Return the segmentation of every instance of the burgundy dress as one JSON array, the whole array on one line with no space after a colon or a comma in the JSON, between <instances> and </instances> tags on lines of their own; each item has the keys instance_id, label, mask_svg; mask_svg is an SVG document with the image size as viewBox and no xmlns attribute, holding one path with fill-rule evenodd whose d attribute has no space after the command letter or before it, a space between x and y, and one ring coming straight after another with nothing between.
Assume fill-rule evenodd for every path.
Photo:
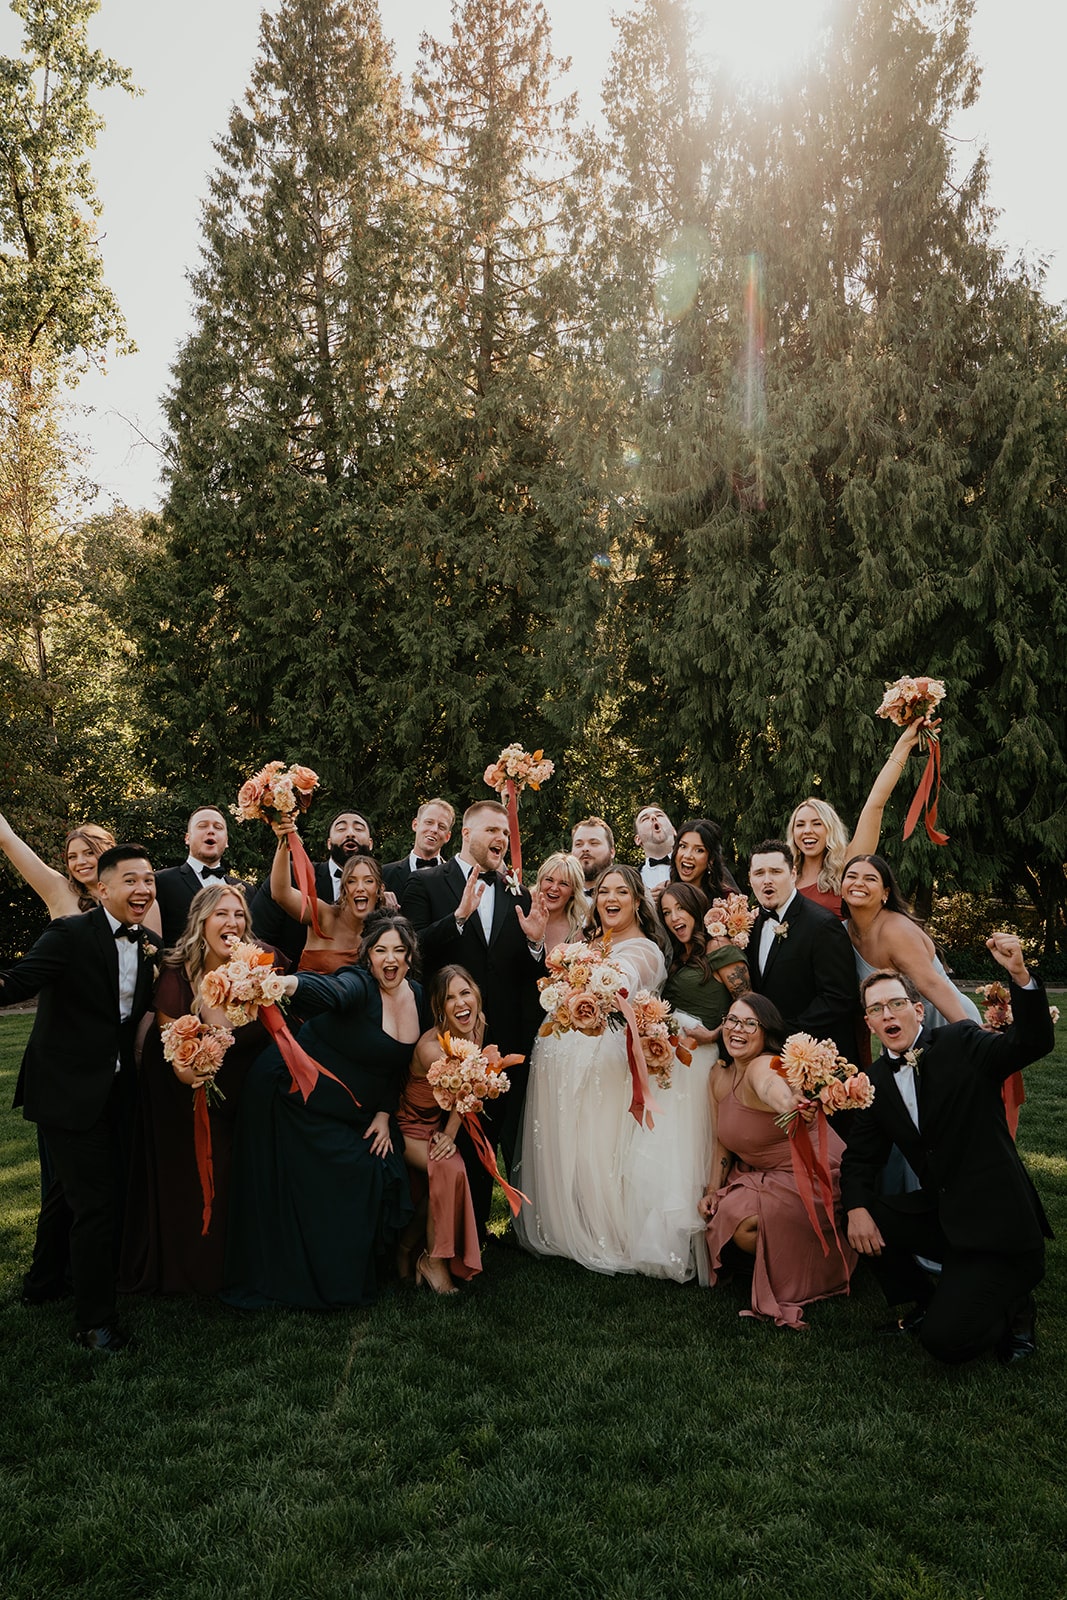
<instances>
[{"instance_id":1,"label":"burgundy dress","mask_svg":"<svg viewBox=\"0 0 1067 1600\"><path fill-rule=\"evenodd\" d=\"M731 1090L717 1106L717 1140L737 1157L728 1182L718 1193L718 1207L707 1228L711 1286L717 1282L722 1269L722 1252L742 1220L756 1215L759 1227L753 1273L751 1307L739 1315L772 1317L778 1327L806 1328L802 1312L805 1304L848 1292L850 1273L857 1259L839 1225L841 1250L834 1241L822 1204L816 1198L816 1212L830 1248L825 1256L803 1205L793 1170L787 1134L776 1125L774 1112L748 1108L739 1102ZM830 1127L828 1137L835 1206L839 1208L839 1169L844 1143Z\"/></svg>"},{"instance_id":2,"label":"burgundy dress","mask_svg":"<svg viewBox=\"0 0 1067 1600\"><path fill-rule=\"evenodd\" d=\"M462 1156L455 1150L449 1158L429 1159L427 1165L429 1200L435 1238L432 1256L445 1260L452 1277L467 1281L482 1271L476 1222L467 1174ZM427 1141L442 1127L444 1114L433 1096L433 1091L426 1078L409 1074L397 1112L397 1121L406 1138ZM420 1170L408 1168L414 1199L421 1200L427 1178Z\"/></svg>"},{"instance_id":3,"label":"burgundy dress","mask_svg":"<svg viewBox=\"0 0 1067 1600\"><path fill-rule=\"evenodd\" d=\"M814 903L829 911L840 919L845 920L842 908L842 897L840 891L823 891L816 883L802 886L798 884L798 892Z\"/></svg>"},{"instance_id":4,"label":"burgundy dress","mask_svg":"<svg viewBox=\"0 0 1067 1600\"><path fill-rule=\"evenodd\" d=\"M260 1019L234 1030L234 1040L215 1079L226 1099L209 1107L214 1185L212 1215L208 1235L202 1235L203 1197L194 1154L193 1089L181 1083L164 1057L160 1029L153 1023L145 1040L139 1079L139 1100L118 1285L123 1292L215 1294L222 1288L233 1134L245 1075L271 1039ZM156 985L154 1007L174 1019L192 1011L193 991L183 969L165 968ZM279 968L287 964L280 952L275 952Z\"/></svg>"}]
</instances>

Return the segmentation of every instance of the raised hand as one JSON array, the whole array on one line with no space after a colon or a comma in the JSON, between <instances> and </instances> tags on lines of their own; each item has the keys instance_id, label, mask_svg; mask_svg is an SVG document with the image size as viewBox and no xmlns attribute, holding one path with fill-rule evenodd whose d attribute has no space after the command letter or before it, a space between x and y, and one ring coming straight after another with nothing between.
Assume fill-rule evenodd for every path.
<instances>
[{"instance_id":1,"label":"raised hand","mask_svg":"<svg viewBox=\"0 0 1067 1600\"><path fill-rule=\"evenodd\" d=\"M1020 987L1025 987L1030 981L1030 975L1025 963L1019 938L1012 934L994 932L986 941L987 946L996 961L1007 971L1010 978Z\"/></svg>"},{"instance_id":2,"label":"raised hand","mask_svg":"<svg viewBox=\"0 0 1067 1600\"><path fill-rule=\"evenodd\" d=\"M535 887L531 894L531 904L530 911L524 914L520 905L515 906L518 920L528 942L535 946L543 945L548 919L548 907L542 891Z\"/></svg>"},{"instance_id":3,"label":"raised hand","mask_svg":"<svg viewBox=\"0 0 1067 1600\"><path fill-rule=\"evenodd\" d=\"M486 887L480 880L479 872L476 867L469 873L463 894L454 914L457 922L465 923L477 908Z\"/></svg>"}]
</instances>

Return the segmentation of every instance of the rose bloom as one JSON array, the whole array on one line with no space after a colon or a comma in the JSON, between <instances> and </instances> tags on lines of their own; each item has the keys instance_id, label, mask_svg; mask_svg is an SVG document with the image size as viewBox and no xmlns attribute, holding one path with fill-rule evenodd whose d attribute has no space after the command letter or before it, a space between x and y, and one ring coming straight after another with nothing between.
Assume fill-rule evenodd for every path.
<instances>
[{"instance_id":1,"label":"rose bloom","mask_svg":"<svg viewBox=\"0 0 1067 1600\"><path fill-rule=\"evenodd\" d=\"M201 1048L199 1040L184 1035L171 1042L169 1047L170 1059L173 1065L183 1067L192 1066L200 1054Z\"/></svg>"},{"instance_id":2,"label":"rose bloom","mask_svg":"<svg viewBox=\"0 0 1067 1600\"><path fill-rule=\"evenodd\" d=\"M669 1038L657 1034L641 1037L642 1050L646 1061L650 1067L661 1067L670 1062L673 1053Z\"/></svg>"},{"instance_id":3,"label":"rose bloom","mask_svg":"<svg viewBox=\"0 0 1067 1600\"><path fill-rule=\"evenodd\" d=\"M168 1040L183 1038L198 1038L202 1027L200 1019L191 1014L185 1014L167 1025L167 1034Z\"/></svg>"},{"instance_id":4,"label":"rose bloom","mask_svg":"<svg viewBox=\"0 0 1067 1600\"><path fill-rule=\"evenodd\" d=\"M246 781L239 790L237 798L237 807L243 811L252 811L258 808L262 795L262 787L257 779L253 778Z\"/></svg>"},{"instance_id":5,"label":"rose bloom","mask_svg":"<svg viewBox=\"0 0 1067 1600\"><path fill-rule=\"evenodd\" d=\"M562 986L558 984L552 984L546 983L545 987L541 989L539 998L541 1006L546 1013L554 1013L560 1006L563 996Z\"/></svg>"},{"instance_id":6,"label":"rose bloom","mask_svg":"<svg viewBox=\"0 0 1067 1600\"><path fill-rule=\"evenodd\" d=\"M290 769L290 777L293 785L297 792L303 795L311 794L318 785L318 775L311 769L295 763Z\"/></svg>"},{"instance_id":7,"label":"rose bloom","mask_svg":"<svg viewBox=\"0 0 1067 1600\"><path fill-rule=\"evenodd\" d=\"M874 1102L874 1087L865 1073L858 1072L853 1076L848 1078L846 1086L849 1099L857 1108L865 1108Z\"/></svg>"},{"instance_id":8,"label":"rose bloom","mask_svg":"<svg viewBox=\"0 0 1067 1600\"><path fill-rule=\"evenodd\" d=\"M599 1033L603 1026L603 1016L601 1007L596 997L588 993L578 993L571 997L568 1004L568 1012L571 1025L578 1030L589 1033Z\"/></svg>"},{"instance_id":9,"label":"rose bloom","mask_svg":"<svg viewBox=\"0 0 1067 1600\"><path fill-rule=\"evenodd\" d=\"M229 997L230 986L224 967L205 973L201 979L201 1001L207 1006L217 1008L223 1005Z\"/></svg>"},{"instance_id":10,"label":"rose bloom","mask_svg":"<svg viewBox=\"0 0 1067 1600\"><path fill-rule=\"evenodd\" d=\"M588 986L591 992L599 996L608 997L614 995L622 985L623 980L620 972L612 965L608 963L601 963L593 968L591 972Z\"/></svg>"},{"instance_id":11,"label":"rose bloom","mask_svg":"<svg viewBox=\"0 0 1067 1600\"><path fill-rule=\"evenodd\" d=\"M851 1102L848 1083L838 1079L833 1079L819 1090L819 1099L825 1108L831 1112L841 1110L848 1106Z\"/></svg>"},{"instance_id":12,"label":"rose bloom","mask_svg":"<svg viewBox=\"0 0 1067 1600\"><path fill-rule=\"evenodd\" d=\"M285 980L282 975L272 972L262 978L260 986L263 1002L269 1004L276 1004L285 996Z\"/></svg>"}]
</instances>

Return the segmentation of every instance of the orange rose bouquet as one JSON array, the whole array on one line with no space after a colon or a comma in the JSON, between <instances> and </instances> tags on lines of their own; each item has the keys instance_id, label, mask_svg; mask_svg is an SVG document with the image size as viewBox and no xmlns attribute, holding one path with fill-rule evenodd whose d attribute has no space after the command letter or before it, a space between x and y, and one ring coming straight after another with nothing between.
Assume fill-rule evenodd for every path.
<instances>
[{"instance_id":1,"label":"orange rose bouquet","mask_svg":"<svg viewBox=\"0 0 1067 1600\"><path fill-rule=\"evenodd\" d=\"M307 810L320 781L313 769L297 764L286 767L282 761L276 760L268 763L242 784L231 811L238 821L262 820L271 823L289 820ZM314 868L299 834L295 830L288 836L294 874L301 896L303 913L310 907L312 927L321 937L316 908L317 902Z\"/></svg>"},{"instance_id":2,"label":"orange rose bouquet","mask_svg":"<svg viewBox=\"0 0 1067 1600\"><path fill-rule=\"evenodd\" d=\"M541 1007L548 1015L540 1030L543 1036L553 1035L560 1036L573 1030L593 1035L602 1034L613 1015L618 1016L616 996L626 993L624 973L610 958L607 943L596 942L558 945L546 954L547 976L538 980Z\"/></svg>"},{"instance_id":3,"label":"orange rose bouquet","mask_svg":"<svg viewBox=\"0 0 1067 1600\"><path fill-rule=\"evenodd\" d=\"M517 743L505 747L495 761L485 768L484 782L498 793L506 807L508 814L511 858L514 873L520 884L522 872L521 843L518 820L518 799L523 789L529 787L535 791L554 774L554 762L544 759L543 750L538 749L532 755Z\"/></svg>"},{"instance_id":4,"label":"orange rose bouquet","mask_svg":"<svg viewBox=\"0 0 1067 1600\"><path fill-rule=\"evenodd\" d=\"M722 938L742 950L747 948L752 929L759 915L758 908L750 907L747 896L738 892L713 900L704 920L704 927L709 937Z\"/></svg>"},{"instance_id":5,"label":"orange rose bouquet","mask_svg":"<svg viewBox=\"0 0 1067 1600\"><path fill-rule=\"evenodd\" d=\"M932 714L946 694L945 683L926 676L901 678L886 687L885 693L875 715L889 720L899 727L907 727ZM937 811L941 777L940 745L938 731L924 726L919 735L919 749L928 751L927 764L906 817L903 834L904 840L909 839L922 813L926 830L931 842L940 845L948 844L948 836L936 829Z\"/></svg>"},{"instance_id":6,"label":"orange rose bouquet","mask_svg":"<svg viewBox=\"0 0 1067 1600\"><path fill-rule=\"evenodd\" d=\"M670 1089L673 1066L676 1060L687 1066L691 1065L692 1055L680 1042L680 1026L678 1020L667 1001L642 989L633 996L632 1007L637 1023L637 1032L649 1076L655 1078L662 1089Z\"/></svg>"},{"instance_id":7,"label":"orange rose bouquet","mask_svg":"<svg viewBox=\"0 0 1067 1600\"><path fill-rule=\"evenodd\" d=\"M462 1117L480 1161L504 1193L515 1216L527 1197L507 1183L498 1170L494 1152L478 1117L486 1100L495 1100L510 1090L511 1084L504 1068L522 1063L523 1055L502 1056L496 1045L478 1046L472 1041L454 1037L446 1032L437 1036L443 1053L428 1069L427 1079L437 1103L445 1111L458 1112Z\"/></svg>"},{"instance_id":8,"label":"orange rose bouquet","mask_svg":"<svg viewBox=\"0 0 1067 1600\"><path fill-rule=\"evenodd\" d=\"M203 1201L202 1218L202 1236L206 1236L210 1228L214 1195L213 1165L209 1105L225 1098L214 1081L227 1051L234 1041L233 1033L227 1029L203 1022L198 1016L186 1014L168 1023L161 1031L164 1057L172 1066L178 1080L193 1089L194 1150Z\"/></svg>"}]
</instances>

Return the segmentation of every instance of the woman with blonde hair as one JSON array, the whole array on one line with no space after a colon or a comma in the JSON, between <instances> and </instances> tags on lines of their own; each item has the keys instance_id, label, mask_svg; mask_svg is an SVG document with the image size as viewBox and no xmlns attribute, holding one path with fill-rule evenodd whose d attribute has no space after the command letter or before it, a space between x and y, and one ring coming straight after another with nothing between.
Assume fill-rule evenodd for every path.
<instances>
[{"instance_id":1,"label":"woman with blonde hair","mask_svg":"<svg viewBox=\"0 0 1067 1600\"><path fill-rule=\"evenodd\" d=\"M163 1053L161 1029L180 1016L196 1013L205 1022L229 1028L225 1015L202 1005L199 992L204 975L226 963L234 944L250 940L250 918L243 886L217 882L200 889L192 900L184 932L175 947L165 952L155 992L155 1023L145 1040L139 1084L140 1096L120 1278L123 1291L214 1294L222 1288L233 1134L244 1081L251 1064L271 1040L260 1019L233 1030L234 1037L214 1082L221 1095L209 1101L214 1192L209 1231L203 1234L203 1199L194 1146L193 1094L206 1092L179 1080ZM275 955L277 968L284 970L288 961L270 946L262 946Z\"/></svg>"},{"instance_id":2,"label":"woman with blonde hair","mask_svg":"<svg viewBox=\"0 0 1067 1600\"><path fill-rule=\"evenodd\" d=\"M590 906L585 890L585 879L581 864L576 857L566 852L560 851L552 854L543 862L537 873L536 888L542 891L549 914L544 940L545 948L550 950L560 943L580 942Z\"/></svg>"},{"instance_id":3,"label":"woman with blonde hair","mask_svg":"<svg viewBox=\"0 0 1067 1600\"><path fill-rule=\"evenodd\" d=\"M842 913L841 880L846 862L854 855L875 852L879 842L885 808L924 729L936 734L939 724L937 719L921 718L903 730L873 784L851 837L844 821L830 804L810 796L794 809L784 835L790 845L797 874L797 890L811 900L840 917Z\"/></svg>"}]
</instances>

